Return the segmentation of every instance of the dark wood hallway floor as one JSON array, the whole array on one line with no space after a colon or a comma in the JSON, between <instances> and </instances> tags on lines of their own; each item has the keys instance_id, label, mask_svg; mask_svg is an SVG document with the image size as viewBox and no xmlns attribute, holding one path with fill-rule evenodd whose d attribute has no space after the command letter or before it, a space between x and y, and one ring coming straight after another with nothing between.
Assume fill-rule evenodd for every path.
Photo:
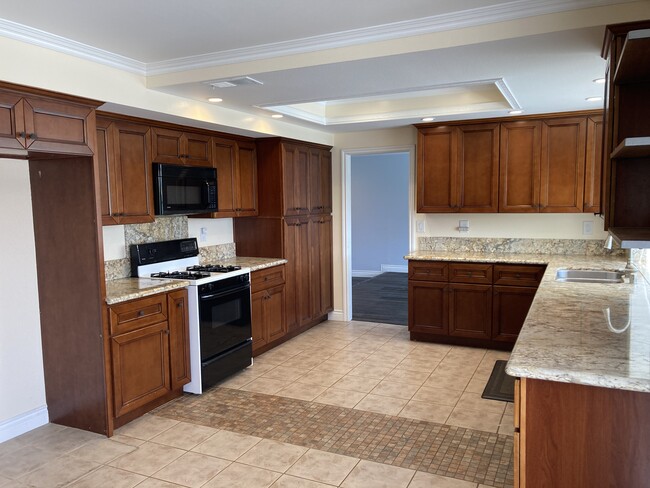
<instances>
[{"instance_id":1,"label":"dark wood hallway floor","mask_svg":"<svg viewBox=\"0 0 650 488\"><path fill-rule=\"evenodd\" d=\"M407 325L408 317L407 291L408 287L407 281L408 273L385 272L373 278L352 278L352 296L353 320L403 325Z\"/></svg>"}]
</instances>

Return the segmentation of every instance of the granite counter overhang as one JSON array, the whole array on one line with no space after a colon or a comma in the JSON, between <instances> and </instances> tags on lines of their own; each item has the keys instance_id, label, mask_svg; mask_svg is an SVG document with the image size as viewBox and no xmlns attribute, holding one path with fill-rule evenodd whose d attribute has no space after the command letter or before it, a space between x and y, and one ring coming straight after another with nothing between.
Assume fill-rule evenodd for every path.
<instances>
[{"instance_id":1,"label":"granite counter overhang","mask_svg":"<svg viewBox=\"0 0 650 488\"><path fill-rule=\"evenodd\" d=\"M644 392L650 392L650 308L649 285L642 273L638 273L635 283L607 284L564 283L555 281L557 268L618 270L625 267L625 260L620 257L524 254L441 252L418 251L404 257L408 260L417 260L522 264L546 264L547 268L523 327L510 357L506 371L512 376ZM610 318L609 324L606 315L608 309Z\"/></svg>"},{"instance_id":2,"label":"granite counter overhang","mask_svg":"<svg viewBox=\"0 0 650 488\"><path fill-rule=\"evenodd\" d=\"M123 278L106 282L106 304L111 305L123 302L170 291L190 285L189 281L169 280L154 280L146 278L132 278ZM221 265L233 265L250 268L251 272L276 266L287 263L287 259L275 258L243 257L234 257L218 261Z\"/></svg>"}]
</instances>

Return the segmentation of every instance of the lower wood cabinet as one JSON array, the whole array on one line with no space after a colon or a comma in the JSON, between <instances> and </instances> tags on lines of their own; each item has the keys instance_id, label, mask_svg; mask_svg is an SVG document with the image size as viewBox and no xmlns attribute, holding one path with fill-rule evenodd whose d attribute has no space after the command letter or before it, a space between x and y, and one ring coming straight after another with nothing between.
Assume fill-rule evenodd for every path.
<instances>
[{"instance_id":1,"label":"lower wood cabinet","mask_svg":"<svg viewBox=\"0 0 650 488\"><path fill-rule=\"evenodd\" d=\"M258 354L262 352L264 347L270 345L275 341L282 338L287 332L287 328L285 308L285 265L281 265L270 268L254 271L251 277L251 294L253 353Z\"/></svg>"},{"instance_id":2,"label":"lower wood cabinet","mask_svg":"<svg viewBox=\"0 0 650 488\"><path fill-rule=\"evenodd\" d=\"M408 323L411 339L505 349L512 347L523 324L546 266L532 265L521 265L424 261L409 261L408 299Z\"/></svg>"},{"instance_id":3,"label":"lower wood cabinet","mask_svg":"<svg viewBox=\"0 0 650 488\"><path fill-rule=\"evenodd\" d=\"M128 421L157 406L165 399L175 394L180 395L182 386L190 381L190 373L188 327L187 292L185 288L167 293L121 303L109 307L110 336L110 359L113 389L113 411L116 426L123 424L119 419L124 417Z\"/></svg>"}]
</instances>

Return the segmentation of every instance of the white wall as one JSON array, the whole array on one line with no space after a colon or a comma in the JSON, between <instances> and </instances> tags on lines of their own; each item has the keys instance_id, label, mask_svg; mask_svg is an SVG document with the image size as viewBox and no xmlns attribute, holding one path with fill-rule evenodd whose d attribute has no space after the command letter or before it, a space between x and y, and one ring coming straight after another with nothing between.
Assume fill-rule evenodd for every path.
<instances>
[{"instance_id":1,"label":"white wall","mask_svg":"<svg viewBox=\"0 0 650 488\"><path fill-rule=\"evenodd\" d=\"M409 248L409 184L410 162L409 153L388 153L384 154L353 155L351 159L351 218L352 270L353 276L361 276L371 272L378 273L382 271L382 265L405 267L403 257Z\"/></svg>"},{"instance_id":2,"label":"white wall","mask_svg":"<svg viewBox=\"0 0 650 488\"><path fill-rule=\"evenodd\" d=\"M188 227L189 237L196 237L198 241L199 247L204 247L234 242L233 233L233 222L232 218L214 219L200 219L190 218L188 221ZM200 233L201 227L207 230L205 242L201 240Z\"/></svg>"},{"instance_id":3,"label":"white wall","mask_svg":"<svg viewBox=\"0 0 650 488\"><path fill-rule=\"evenodd\" d=\"M28 162L23 160L0 159L0 227L3 231L3 236L0 240L0 268L3 274L0 280L0 442L47 422L42 353L34 236Z\"/></svg>"}]
</instances>

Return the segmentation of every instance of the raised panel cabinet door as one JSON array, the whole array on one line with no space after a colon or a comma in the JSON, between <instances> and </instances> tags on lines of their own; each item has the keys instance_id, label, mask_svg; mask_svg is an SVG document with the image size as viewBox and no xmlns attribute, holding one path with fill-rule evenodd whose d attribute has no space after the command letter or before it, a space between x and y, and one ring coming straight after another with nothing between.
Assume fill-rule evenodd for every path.
<instances>
[{"instance_id":1,"label":"raised panel cabinet door","mask_svg":"<svg viewBox=\"0 0 650 488\"><path fill-rule=\"evenodd\" d=\"M217 174L218 211L212 214L215 217L232 217L236 216L236 199L235 195L237 191L236 172L237 150L237 144L235 140L213 137L213 152L214 164Z\"/></svg>"},{"instance_id":2,"label":"raised panel cabinet door","mask_svg":"<svg viewBox=\"0 0 650 488\"><path fill-rule=\"evenodd\" d=\"M171 389L169 362L169 331L167 321L111 337L111 358L113 378L114 413L115 417L119 417L148 403L167 394Z\"/></svg>"},{"instance_id":3,"label":"raised panel cabinet door","mask_svg":"<svg viewBox=\"0 0 650 488\"><path fill-rule=\"evenodd\" d=\"M171 389L177 389L191 381L190 354L189 324L188 307L188 296L186 288L167 293L169 332L169 344L171 384Z\"/></svg>"},{"instance_id":4,"label":"raised panel cabinet door","mask_svg":"<svg viewBox=\"0 0 650 488\"><path fill-rule=\"evenodd\" d=\"M541 121L519 121L515 122L502 123L500 129L500 155L499 212L535 213L539 211L540 192L541 128Z\"/></svg>"},{"instance_id":5,"label":"raised panel cabinet door","mask_svg":"<svg viewBox=\"0 0 650 488\"><path fill-rule=\"evenodd\" d=\"M301 234L303 230L308 228L308 224L303 223L303 219L294 217L285 219L284 224L284 257L287 261L285 270L286 272L286 300L287 304L286 313L287 329L291 331L299 327L305 296L309 302L309 289L300 289L303 284L302 276L309 274L308 263L306 270L303 266L303 258L302 256L305 252L301 246L302 239ZM309 258L309 251L307 248L307 261Z\"/></svg>"},{"instance_id":6,"label":"raised panel cabinet door","mask_svg":"<svg viewBox=\"0 0 650 488\"><path fill-rule=\"evenodd\" d=\"M295 215L301 215L309 213L309 203L308 199L309 187L309 175L308 171L309 159L309 151L307 147L287 144L282 144L283 158L283 181L284 203L284 215L288 216Z\"/></svg>"},{"instance_id":7,"label":"raised panel cabinet door","mask_svg":"<svg viewBox=\"0 0 650 488\"><path fill-rule=\"evenodd\" d=\"M252 339L253 343L252 345L253 351L259 350L260 348L268 343L267 336L267 325L265 319L266 315L264 310L267 294L267 290L263 290L251 294L251 315Z\"/></svg>"},{"instance_id":8,"label":"raised panel cabinet door","mask_svg":"<svg viewBox=\"0 0 650 488\"><path fill-rule=\"evenodd\" d=\"M109 129L111 121L99 118L96 123L97 143L95 156L98 161L100 188L100 200L102 220L102 225L110 225L117 224L118 221L114 214L119 212L119 198L117 198L118 192L116 185L117 176L115 166L112 155L111 140L109 133Z\"/></svg>"},{"instance_id":9,"label":"raised panel cabinet door","mask_svg":"<svg viewBox=\"0 0 650 488\"><path fill-rule=\"evenodd\" d=\"M193 133L184 133L182 137L182 156L185 164L193 166L213 167L212 154L212 146L211 137L206 135Z\"/></svg>"},{"instance_id":10,"label":"raised panel cabinet door","mask_svg":"<svg viewBox=\"0 0 650 488\"><path fill-rule=\"evenodd\" d=\"M24 124L24 112L22 99L19 95L8 93L0 93L0 147L11 150L16 150L18 154L24 154L24 150L26 146L26 136Z\"/></svg>"},{"instance_id":11,"label":"raised panel cabinet door","mask_svg":"<svg viewBox=\"0 0 650 488\"><path fill-rule=\"evenodd\" d=\"M460 202L460 211L478 213L498 212L499 154L499 124L493 124L482 124L458 127L458 174Z\"/></svg>"},{"instance_id":12,"label":"raised panel cabinet door","mask_svg":"<svg viewBox=\"0 0 650 488\"><path fill-rule=\"evenodd\" d=\"M417 212L424 213L458 212L459 206L457 165L458 157L458 129L453 127L419 129L418 134L417 163Z\"/></svg>"},{"instance_id":13,"label":"raised panel cabinet door","mask_svg":"<svg viewBox=\"0 0 650 488\"><path fill-rule=\"evenodd\" d=\"M585 182L583 208L583 212L601 213L601 208L602 175L603 157L603 135L604 125L602 116L590 116L587 120L587 129L585 177Z\"/></svg>"},{"instance_id":14,"label":"raised panel cabinet door","mask_svg":"<svg viewBox=\"0 0 650 488\"><path fill-rule=\"evenodd\" d=\"M152 138L152 162L159 163L175 164L180 165L184 164L183 153L183 145L182 141L183 133L179 131L175 131L167 129L153 127L151 130Z\"/></svg>"},{"instance_id":15,"label":"raised panel cabinet door","mask_svg":"<svg viewBox=\"0 0 650 488\"><path fill-rule=\"evenodd\" d=\"M321 173L321 151L316 148L309 148L309 162L308 166L309 186L309 205L310 213L321 213L323 209L321 190L321 185L320 181L322 176Z\"/></svg>"},{"instance_id":16,"label":"raised panel cabinet door","mask_svg":"<svg viewBox=\"0 0 650 488\"><path fill-rule=\"evenodd\" d=\"M113 146L115 151L114 155L119 172L121 207L119 214L119 222L123 224L154 222L153 186L152 181L151 150L151 130L148 126L116 121L111 128L111 134L114 141Z\"/></svg>"},{"instance_id":17,"label":"raised panel cabinet door","mask_svg":"<svg viewBox=\"0 0 650 488\"><path fill-rule=\"evenodd\" d=\"M301 217L297 226L296 238L297 254L297 270L296 274L297 282L296 296L297 310L297 315L300 327L310 322L314 316L312 306L313 301L312 296L314 292L314 288L310 262L310 226L312 225L308 217Z\"/></svg>"},{"instance_id":18,"label":"raised panel cabinet door","mask_svg":"<svg viewBox=\"0 0 650 488\"><path fill-rule=\"evenodd\" d=\"M236 167L237 173L235 193L236 191L237 216L256 216L258 213L257 171L256 145L252 142L239 141L237 144L237 163Z\"/></svg>"},{"instance_id":19,"label":"raised panel cabinet door","mask_svg":"<svg viewBox=\"0 0 650 488\"><path fill-rule=\"evenodd\" d=\"M586 119L582 117L566 118L545 120L542 125L541 177L540 182L540 212L552 212L575 213L583 211L585 162L586 128Z\"/></svg>"},{"instance_id":20,"label":"raised panel cabinet door","mask_svg":"<svg viewBox=\"0 0 650 488\"><path fill-rule=\"evenodd\" d=\"M449 332L449 336L483 339L490 339L491 335L492 309L492 285L457 284L449 284Z\"/></svg>"},{"instance_id":21,"label":"raised panel cabinet door","mask_svg":"<svg viewBox=\"0 0 650 488\"><path fill-rule=\"evenodd\" d=\"M536 292L536 288L527 287L505 286L495 286L493 288L492 340L503 342L507 342L514 343L516 340L531 306Z\"/></svg>"},{"instance_id":22,"label":"raised panel cabinet door","mask_svg":"<svg viewBox=\"0 0 650 488\"><path fill-rule=\"evenodd\" d=\"M269 289L265 292L266 294L264 306L264 312L266 325L268 336L268 341L271 342L284 336L287 332L285 316L285 285L280 285Z\"/></svg>"},{"instance_id":23,"label":"raised panel cabinet door","mask_svg":"<svg viewBox=\"0 0 650 488\"><path fill-rule=\"evenodd\" d=\"M318 315L325 315L333 310L333 246L332 217L328 215L320 217L319 222L320 231L319 235L320 281L320 307Z\"/></svg>"},{"instance_id":24,"label":"raised panel cabinet door","mask_svg":"<svg viewBox=\"0 0 650 488\"><path fill-rule=\"evenodd\" d=\"M32 151L85 156L92 156L94 152L91 146L91 137L94 137L95 125L94 107L73 104L69 102L62 102L38 98L26 97L23 100L26 140L26 146Z\"/></svg>"},{"instance_id":25,"label":"raised panel cabinet door","mask_svg":"<svg viewBox=\"0 0 650 488\"><path fill-rule=\"evenodd\" d=\"M448 284L441 282L429 282L413 281L409 280L408 285L408 330L411 332L423 333L435 335L448 335L449 327L449 303Z\"/></svg>"},{"instance_id":26,"label":"raised panel cabinet door","mask_svg":"<svg viewBox=\"0 0 650 488\"><path fill-rule=\"evenodd\" d=\"M332 160L331 151L322 149L321 152L321 165L320 163L321 173L320 184L321 186L320 191L322 206L321 213L325 213L327 214L332 213Z\"/></svg>"}]
</instances>

